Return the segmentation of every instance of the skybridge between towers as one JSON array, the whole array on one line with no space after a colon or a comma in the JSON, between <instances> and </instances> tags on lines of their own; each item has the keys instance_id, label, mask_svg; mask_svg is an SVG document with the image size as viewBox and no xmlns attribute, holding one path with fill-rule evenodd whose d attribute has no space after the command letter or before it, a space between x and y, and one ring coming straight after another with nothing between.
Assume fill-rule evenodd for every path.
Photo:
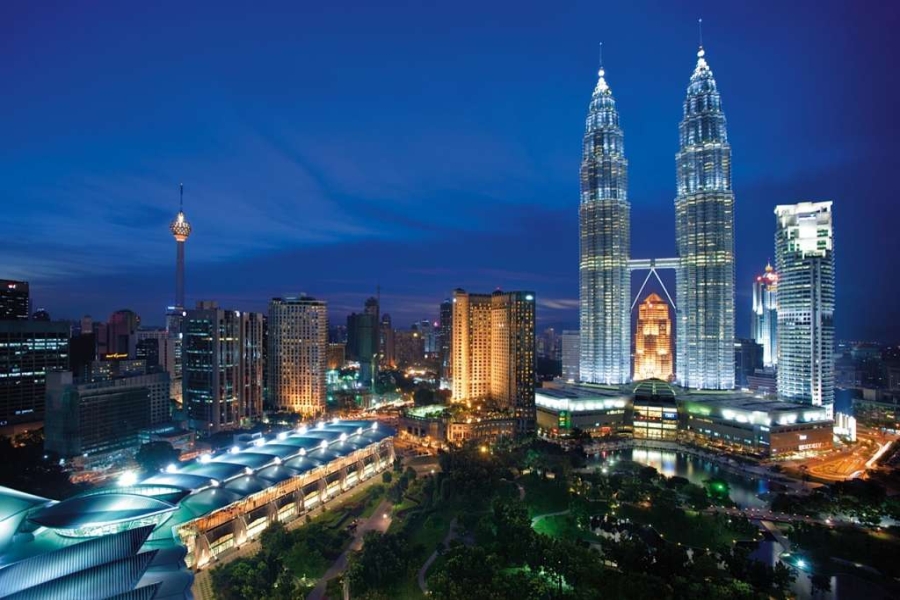
<instances>
[{"instance_id":1,"label":"skybridge between towers","mask_svg":"<svg viewBox=\"0 0 900 600\"><path fill-rule=\"evenodd\" d=\"M633 311L643 291L651 276L655 276L663 290L671 306L677 311L677 306L659 275L657 271L663 269L670 269L674 270L679 267L679 258L651 258L649 259L628 259L628 266L629 272L642 271L647 271L647 274L633 300L630 311Z\"/></svg>"}]
</instances>

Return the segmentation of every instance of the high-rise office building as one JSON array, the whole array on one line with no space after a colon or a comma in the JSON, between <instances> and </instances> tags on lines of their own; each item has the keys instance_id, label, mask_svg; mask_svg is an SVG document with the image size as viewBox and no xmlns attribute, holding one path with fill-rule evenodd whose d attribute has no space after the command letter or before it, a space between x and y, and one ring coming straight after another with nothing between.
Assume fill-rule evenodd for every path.
<instances>
[{"instance_id":1,"label":"high-rise office building","mask_svg":"<svg viewBox=\"0 0 900 600\"><path fill-rule=\"evenodd\" d=\"M17 320L13 321L0 321L0 426L12 424L39 421L44 418L47 373L57 370L64 371L69 369L69 324L64 322L41 322Z\"/></svg>"},{"instance_id":2,"label":"high-rise office building","mask_svg":"<svg viewBox=\"0 0 900 600\"><path fill-rule=\"evenodd\" d=\"M127 309L123 309L112 313L107 324L106 333L106 342L100 355L101 359L109 358L116 359L135 358L136 353L137 333L141 320L135 312Z\"/></svg>"},{"instance_id":3,"label":"high-rise office building","mask_svg":"<svg viewBox=\"0 0 900 600\"><path fill-rule=\"evenodd\" d=\"M593 383L618 384L627 382L630 374L630 274L628 264L630 253L630 205L627 193L627 162L624 151L624 139L614 98L605 78L605 72L601 65L598 80L591 99L583 142L583 157L581 166L580 235L580 332L581 354L580 360L581 380Z\"/></svg>"},{"instance_id":4,"label":"high-rise office building","mask_svg":"<svg viewBox=\"0 0 900 600\"><path fill-rule=\"evenodd\" d=\"M561 351L562 377L564 381L573 383L579 381L580 373L580 335L579 331L564 330L561 335Z\"/></svg>"},{"instance_id":5,"label":"high-rise office building","mask_svg":"<svg viewBox=\"0 0 900 600\"><path fill-rule=\"evenodd\" d=\"M440 378L444 381L450 381L452 374L452 316L453 304L450 299L446 299L440 304L439 321L440 343Z\"/></svg>"},{"instance_id":6,"label":"high-rise office building","mask_svg":"<svg viewBox=\"0 0 900 600\"><path fill-rule=\"evenodd\" d=\"M47 415L45 423L45 448L64 457L87 457L97 454L107 454L118 451L135 451L139 446L139 430L168 419L169 378L167 373L143 374L90 381L76 381L69 372L53 372L47 375Z\"/></svg>"},{"instance_id":7,"label":"high-rise office building","mask_svg":"<svg viewBox=\"0 0 900 600\"><path fill-rule=\"evenodd\" d=\"M414 326L407 330L396 330L394 333L395 341L396 363L399 368L403 369L415 366L422 366L425 354L425 341L417 327Z\"/></svg>"},{"instance_id":8,"label":"high-rise office building","mask_svg":"<svg viewBox=\"0 0 900 600\"><path fill-rule=\"evenodd\" d=\"M386 313L381 316L379 332L380 340L379 344L380 348L380 364L386 368L393 368L396 364L396 355L394 331L392 325L392 320L390 315Z\"/></svg>"},{"instance_id":9,"label":"high-rise office building","mask_svg":"<svg viewBox=\"0 0 900 600\"><path fill-rule=\"evenodd\" d=\"M344 343L327 343L327 370L338 370L343 368L346 360L345 354L346 346Z\"/></svg>"},{"instance_id":10,"label":"high-rise office building","mask_svg":"<svg viewBox=\"0 0 900 600\"><path fill-rule=\"evenodd\" d=\"M423 352L426 357L431 358L436 356L439 348L438 335L437 331L438 323L425 319L416 324L416 327L423 339Z\"/></svg>"},{"instance_id":11,"label":"high-rise office building","mask_svg":"<svg viewBox=\"0 0 900 600\"><path fill-rule=\"evenodd\" d=\"M732 389L734 385L734 200L731 182L731 153L720 95L701 45L696 66L689 83L680 126L680 149L676 155L677 195L675 200L677 253L679 261L676 276L677 328L676 359L677 381L686 388L713 389Z\"/></svg>"},{"instance_id":12,"label":"high-rise office building","mask_svg":"<svg viewBox=\"0 0 900 600\"><path fill-rule=\"evenodd\" d=\"M263 367L262 362L262 314L221 309L215 302L200 302L195 309L186 311L182 326L183 334L183 402L191 429L208 433L234 428L262 416Z\"/></svg>"},{"instance_id":13,"label":"high-rise office building","mask_svg":"<svg viewBox=\"0 0 900 600\"><path fill-rule=\"evenodd\" d=\"M370 386L375 375L375 363L378 353L379 337L378 304L376 298L371 298L366 301L364 313L353 313L347 317L347 353L348 359L359 362L359 381L361 385Z\"/></svg>"},{"instance_id":14,"label":"high-rise office building","mask_svg":"<svg viewBox=\"0 0 900 600\"><path fill-rule=\"evenodd\" d=\"M180 373L176 373L175 365L176 361L175 350L176 340L164 329L139 329L136 334L136 359L145 359L148 373L163 371L168 373L171 384L170 397L177 398L180 404L182 396Z\"/></svg>"},{"instance_id":15,"label":"high-rise office building","mask_svg":"<svg viewBox=\"0 0 900 600\"><path fill-rule=\"evenodd\" d=\"M767 264L764 273L756 277L753 287L751 325L751 337L763 347L763 360L764 366L769 367L777 365L777 299L778 275L770 264Z\"/></svg>"},{"instance_id":16,"label":"high-rise office building","mask_svg":"<svg viewBox=\"0 0 900 600\"><path fill-rule=\"evenodd\" d=\"M833 223L831 202L803 202L795 205L780 205L776 207L776 233L775 237L776 267L778 274L778 318L777 333L778 355L777 385L779 398L788 401L829 406L834 402L834 325L835 289Z\"/></svg>"},{"instance_id":17,"label":"high-rise office building","mask_svg":"<svg viewBox=\"0 0 900 600\"><path fill-rule=\"evenodd\" d=\"M269 302L268 327L268 374L269 380L268 387L270 403L278 408L308 415L315 415L324 412L326 399L327 341L328 331L327 302L306 296L273 299Z\"/></svg>"},{"instance_id":18,"label":"high-rise office building","mask_svg":"<svg viewBox=\"0 0 900 600\"><path fill-rule=\"evenodd\" d=\"M763 361L764 351L763 346L753 339L747 339L737 338L734 343L735 375L735 382L738 387L745 388L749 388L750 384L750 378L755 376L759 370L760 375L764 375L763 366Z\"/></svg>"},{"instance_id":19,"label":"high-rise office building","mask_svg":"<svg viewBox=\"0 0 900 600\"><path fill-rule=\"evenodd\" d=\"M535 356L535 302L533 292L495 292L491 294L471 294L458 288L453 295L453 373L452 395L453 401L489 400L510 412L516 420L517 434L527 434L535 431L534 376Z\"/></svg>"},{"instance_id":20,"label":"high-rise office building","mask_svg":"<svg viewBox=\"0 0 900 600\"><path fill-rule=\"evenodd\" d=\"M659 379L669 382L673 377L672 328L668 304L657 294L651 293L639 305L636 331L635 335L634 380Z\"/></svg>"},{"instance_id":21,"label":"high-rise office building","mask_svg":"<svg viewBox=\"0 0 900 600\"><path fill-rule=\"evenodd\" d=\"M0 321L19 320L29 320L30 304L29 286L28 282L3 279L0 279Z\"/></svg>"},{"instance_id":22,"label":"high-rise office building","mask_svg":"<svg viewBox=\"0 0 900 600\"><path fill-rule=\"evenodd\" d=\"M536 339L536 351L538 358L556 361L561 361L561 340L555 329L551 327L544 330Z\"/></svg>"}]
</instances>

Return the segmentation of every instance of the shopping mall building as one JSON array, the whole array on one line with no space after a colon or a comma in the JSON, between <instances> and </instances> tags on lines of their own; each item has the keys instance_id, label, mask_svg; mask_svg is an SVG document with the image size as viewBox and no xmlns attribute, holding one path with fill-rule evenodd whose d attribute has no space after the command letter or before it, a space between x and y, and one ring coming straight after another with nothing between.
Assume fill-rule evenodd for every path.
<instances>
[{"instance_id":1,"label":"shopping mall building","mask_svg":"<svg viewBox=\"0 0 900 600\"><path fill-rule=\"evenodd\" d=\"M611 436L664 441L686 441L727 451L766 457L779 457L819 452L833 448L833 422L823 407L758 398L743 392L689 392L660 380L647 380L634 384L618 387L554 383L536 391L538 433L548 437L567 436L576 428L590 433L595 437Z\"/></svg>"}]
</instances>

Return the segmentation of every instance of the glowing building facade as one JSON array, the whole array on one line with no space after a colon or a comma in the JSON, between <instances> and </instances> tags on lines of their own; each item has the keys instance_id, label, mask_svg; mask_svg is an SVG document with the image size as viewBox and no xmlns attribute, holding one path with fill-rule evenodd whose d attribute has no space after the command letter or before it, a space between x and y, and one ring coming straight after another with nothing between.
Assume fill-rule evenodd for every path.
<instances>
[{"instance_id":1,"label":"glowing building facade","mask_svg":"<svg viewBox=\"0 0 900 600\"><path fill-rule=\"evenodd\" d=\"M268 327L268 390L270 402L279 408L308 415L320 414L324 411L326 399L326 377L328 352L327 313L327 302L306 296L273 299L269 302Z\"/></svg>"},{"instance_id":2,"label":"glowing building facade","mask_svg":"<svg viewBox=\"0 0 900 600\"><path fill-rule=\"evenodd\" d=\"M661 297L654 293L646 297L639 307L635 341L634 370L634 380L658 379L670 381L673 376L672 328L668 305Z\"/></svg>"},{"instance_id":3,"label":"glowing building facade","mask_svg":"<svg viewBox=\"0 0 900 600\"><path fill-rule=\"evenodd\" d=\"M183 366L183 399L191 429L210 433L239 427L262 416L263 366L262 352L263 340L263 321L262 314L221 309L213 302L200 302L195 309L187 311L182 324L184 361Z\"/></svg>"},{"instance_id":4,"label":"glowing building facade","mask_svg":"<svg viewBox=\"0 0 900 600\"><path fill-rule=\"evenodd\" d=\"M753 287L751 329L751 337L763 347L763 365L769 367L777 365L778 360L777 343L778 275L770 264L767 265L764 273L756 277Z\"/></svg>"},{"instance_id":5,"label":"glowing building facade","mask_svg":"<svg viewBox=\"0 0 900 600\"><path fill-rule=\"evenodd\" d=\"M687 90L680 130L680 148L676 156L677 177L676 218L676 244L679 263L676 271L677 335L677 381L687 388L731 390L734 386L734 199L731 183L731 152L727 137L725 118L716 84L701 47L698 53L698 60Z\"/></svg>"},{"instance_id":6,"label":"glowing building facade","mask_svg":"<svg viewBox=\"0 0 900 600\"><path fill-rule=\"evenodd\" d=\"M780 205L776 207L776 268L779 275L778 286L778 323L777 327L778 361L777 384L779 399L816 405L831 406L834 400L834 316L835 294L834 247L831 202L804 202L794 205Z\"/></svg>"},{"instance_id":7,"label":"glowing building facade","mask_svg":"<svg viewBox=\"0 0 900 600\"><path fill-rule=\"evenodd\" d=\"M630 274L628 266L630 251L630 206L627 193L627 162L624 152L624 140L614 99L605 79L605 72L601 67L598 81L591 99L583 142L583 156L581 168L580 235L580 380L591 383L618 384L627 382L630 374Z\"/></svg>"},{"instance_id":8,"label":"glowing building facade","mask_svg":"<svg viewBox=\"0 0 900 600\"><path fill-rule=\"evenodd\" d=\"M534 294L530 292L495 292L491 294L471 294L458 288L453 294L452 334L452 358L453 370L452 397L454 401L491 400L500 408L508 410L515 418L517 435L535 432L534 376L535 316Z\"/></svg>"}]
</instances>

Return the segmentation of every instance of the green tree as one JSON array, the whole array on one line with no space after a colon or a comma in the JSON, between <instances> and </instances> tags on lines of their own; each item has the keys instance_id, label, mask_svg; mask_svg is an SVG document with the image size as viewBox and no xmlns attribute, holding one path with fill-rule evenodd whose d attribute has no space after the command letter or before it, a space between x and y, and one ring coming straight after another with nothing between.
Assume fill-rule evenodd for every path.
<instances>
[{"instance_id":1,"label":"green tree","mask_svg":"<svg viewBox=\"0 0 900 600\"><path fill-rule=\"evenodd\" d=\"M408 538L402 534L382 534L375 532L368 532L365 536L362 551L352 556L348 572L351 588L356 595L368 591L388 591L395 588L398 582L402 580L409 569L411 557L411 550Z\"/></svg>"},{"instance_id":2,"label":"green tree","mask_svg":"<svg viewBox=\"0 0 900 600\"><path fill-rule=\"evenodd\" d=\"M170 443L162 441L144 443L139 449L135 456L135 460L144 472L151 473L159 472L170 464L177 464L180 455L179 451L174 449Z\"/></svg>"},{"instance_id":3,"label":"green tree","mask_svg":"<svg viewBox=\"0 0 900 600\"><path fill-rule=\"evenodd\" d=\"M429 579L429 589L436 600L496 600L494 593L494 576L500 569L495 555L489 555L484 548L479 546L470 547L455 543L446 554L444 563Z\"/></svg>"}]
</instances>

